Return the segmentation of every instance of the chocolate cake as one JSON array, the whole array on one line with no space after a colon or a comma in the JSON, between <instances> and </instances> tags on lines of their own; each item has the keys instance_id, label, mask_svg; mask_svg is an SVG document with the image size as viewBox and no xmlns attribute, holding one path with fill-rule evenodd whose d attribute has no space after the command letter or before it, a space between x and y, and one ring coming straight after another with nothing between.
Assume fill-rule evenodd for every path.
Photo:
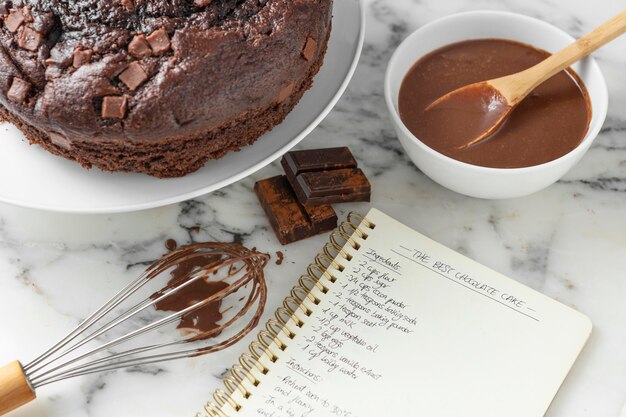
<instances>
[{"instance_id":1,"label":"chocolate cake","mask_svg":"<svg viewBox=\"0 0 626 417\"><path fill-rule=\"evenodd\" d=\"M103 170L140 172L159 177L181 176L197 170L208 161L252 143L283 120L310 86L323 61L331 24L332 0L0 0L0 118L15 124L30 141L57 155L76 161L87 168L96 166Z\"/></svg>"}]
</instances>

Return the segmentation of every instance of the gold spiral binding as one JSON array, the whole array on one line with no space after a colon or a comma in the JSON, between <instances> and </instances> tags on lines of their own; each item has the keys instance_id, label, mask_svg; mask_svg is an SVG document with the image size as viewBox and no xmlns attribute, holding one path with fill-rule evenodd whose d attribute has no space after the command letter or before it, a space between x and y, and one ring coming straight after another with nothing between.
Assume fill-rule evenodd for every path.
<instances>
[{"instance_id":1,"label":"gold spiral binding","mask_svg":"<svg viewBox=\"0 0 626 417\"><path fill-rule=\"evenodd\" d=\"M252 396L252 390L261 384L260 377L270 372L266 361L275 362L279 360L279 351L284 351L288 346L290 340L295 338L299 328L303 327L305 318L312 315L314 306L319 304L323 301L314 294L315 288L325 295L337 279L331 270L343 272L345 268L344 263L337 260L341 258L348 262L352 260L354 251L358 251L362 247L358 240L366 241L370 233L363 229L372 230L377 226L360 214L352 212L348 215L348 219L331 233L329 240L311 264L307 267L306 274L300 277L297 285L292 288L290 294L276 310L273 317L268 320L264 329L259 332L257 338L249 346L249 351L240 356L239 363L235 364L223 379L226 392L218 389L213 394L213 402L208 402L204 408L204 416L213 417L230 417L223 410L227 406L238 412L243 407L233 398L238 391L246 400ZM202 417L202 412L195 417Z\"/></svg>"},{"instance_id":2,"label":"gold spiral binding","mask_svg":"<svg viewBox=\"0 0 626 417\"><path fill-rule=\"evenodd\" d=\"M309 275L302 275L298 281L299 286L306 289L307 291L312 292L316 288L325 295L328 291L328 288L323 285L319 282L319 279L315 279Z\"/></svg>"},{"instance_id":3,"label":"gold spiral binding","mask_svg":"<svg viewBox=\"0 0 626 417\"><path fill-rule=\"evenodd\" d=\"M337 230L332 233L334 233L338 236L346 240L350 245L353 249L358 251L360 249L360 245L356 240L352 238L353 233L349 234L345 232L344 231L343 229L344 225L342 224Z\"/></svg>"},{"instance_id":4,"label":"gold spiral binding","mask_svg":"<svg viewBox=\"0 0 626 417\"><path fill-rule=\"evenodd\" d=\"M348 261L352 261L352 255L344 249L345 244L343 245L339 242L337 241L338 237L341 237L337 229L330 234L330 243L333 248L337 251L340 256Z\"/></svg>"},{"instance_id":5,"label":"gold spiral binding","mask_svg":"<svg viewBox=\"0 0 626 417\"><path fill-rule=\"evenodd\" d=\"M298 319L293 317L285 307L281 306L275 312L275 317L282 325L283 323L284 328L288 330L290 334L291 336L291 334L295 336L295 331L290 328L289 325L290 320L293 320ZM286 315L286 319L284 316L282 315ZM300 327L302 326L297 326Z\"/></svg>"},{"instance_id":6,"label":"gold spiral binding","mask_svg":"<svg viewBox=\"0 0 626 417\"><path fill-rule=\"evenodd\" d=\"M322 266L326 269L331 267L340 272L343 272L344 266L338 263L334 260L337 256L331 256L324 251L315 256L315 263ZM324 246L329 248L332 246L328 243Z\"/></svg>"},{"instance_id":7,"label":"gold spiral binding","mask_svg":"<svg viewBox=\"0 0 626 417\"><path fill-rule=\"evenodd\" d=\"M281 335L285 335L287 339L291 340L295 338L295 333L285 328L286 327L274 318L270 318L266 324L266 328L269 333L275 335L280 338ZM285 344L287 343L282 342Z\"/></svg>"},{"instance_id":8,"label":"gold spiral binding","mask_svg":"<svg viewBox=\"0 0 626 417\"><path fill-rule=\"evenodd\" d=\"M233 377L239 381L245 379L246 379L254 386L258 386L260 382L254 375L253 373L246 371L244 367L239 364L235 364L231 369L231 373Z\"/></svg>"},{"instance_id":9,"label":"gold spiral binding","mask_svg":"<svg viewBox=\"0 0 626 417\"><path fill-rule=\"evenodd\" d=\"M223 407L227 402L233 409L237 410L241 408L240 405L233 400L231 395L229 395L222 390L221 389L217 389L213 394L213 398L218 407Z\"/></svg>"},{"instance_id":10,"label":"gold spiral binding","mask_svg":"<svg viewBox=\"0 0 626 417\"><path fill-rule=\"evenodd\" d=\"M262 357L264 356L266 352L265 351L262 345L257 341L253 341L249 346L249 350L255 358L256 360L260 362ZM256 351L258 350L256 349L260 349L260 353Z\"/></svg>"},{"instance_id":11,"label":"gold spiral binding","mask_svg":"<svg viewBox=\"0 0 626 417\"><path fill-rule=\"evenodd\" d=\"M333 260L339 256L342 256L340 252L340 251L335 248L336 244L329 242L324 245L322 253L319 255L323 255L324 256L319 259L328 258L333 259ZM341 264L337 264L338 266L337 270L341 272L346 268ZM334 280L331 280L331 282L335 282L336 278L333 276ZM335 251L335 253L332 252Z\"/></svg>"},{"instance_id":12,"label":"gold spiral binding","mask_svg":"<svg viewBox=\"0 0 626 417\"><path fill-rule=\"evenodd\" d=\"M304 315L308 317L312 314L312 310L310 309L304 304L294 296L290 295L290 296L286 297L283 302L283 306L292 313L292 315L297 317L297 311L301 310L304 314ZM302 327L304 323L301 319L298 324L298 327Z\"/></svg>"},{"instance_id":13,"label":"gold spiral binding","mask_svg":"<svg viewBox=\"0 0 626 417\"><path fill-rule=\"evenodd\" d=\"M328 273L328 268L324 268L323 263L316 258L315 263L310 264L307 268L307 276L311 277L315 279L319 282L322 277L326 277L332 284L336 281L336 277L329 272ZM320 283L322 290L327 292L328 288L327 288ZM317 276L315 273L316 270L321 275Z\"/></svg>"},{"instance_id":14,"label":"gold spiral binding","mask_svg":"<svg viewBox=\"0 0 626 417\"><path fill-rule=\"evenodd\" d=\"M204 409L207 416L212 417L229 417L224 413L222 412L220 406L217 405L211 402L209 402L205 405ZM202 413L198 413L195 417L202 417Z\"/></svg>"},{"instance_id":15,"label":"gold spiral binding","mask_svg":"<svg viewBox=\"0 0 626 417\"><path fill-rule=\"evenodd\" d=\"M270 371L264 366L249 353L246 352L240 356L239 360L239 364L248 372L252 373L254 367L263 374L268 374L266 373Z\"/></svg>"},{"instance_id":16,"label":"gold spiral binding","mask_svg":"<svg viewBox=\"0 0 626 417\"><path fill-rule=\"evenodd\" d=\"M258 335L257 339L265 349L273 355L272 362L275 362L279 357L277 353L271 347L273 343L279 344L278 347L279 350L284 351L287 346L283 342L279 340L277 336L273 335L266 330L261 330Z\"/></svg>"},{"instance_id":17,"label":"gold spiral binding","mask_svg":"<svg viewBox=\"0 0 626 417\"><path fill-rule=\"evenodd\" d=\"M350 212L348 216L348 221L343 223L355 224L359 226L362 225L367 228L372 230L376 229L374 228L377 226L364 216L357 212Z\"/></svg>"},{"instance_id":18,"label":"gold spiral binding","mask_svg":"<svg viewBox=\"0 0 626 417\"><path fill-rule=\"evenodd\" d=\"M367 240L369 236L366 232L362 231L361 228L358 227L353 224L348 222L345 222L340 225L339 229L345 233L349 235L356 233L358 237L362 239L363 240ZM345 230L349 228L352 230Z\"/></svg>"},{"instance_id":19,"label":"gold spiral binding","mask_svg":"<svg viewBox=\"0 0 626 417\"><path fill-rule=\"evenodd\" d=\"M240 391L245 399L249 398L251 394L244 386L242 381L240 381L233 376L232 374L228 374L223 377L223 381L226 388L231 395L232 396L237 390Z\"/></svg>"},{"instance_id":20,"label":"gold spiral binding","mask_svg":"<svg viewBox=\"0 0 626 417\"><path fill-rule=\"evenodd\" d=\"M293 287L291 295L302 303L307 299L315 305L320 304L321 300L317 297L313 295L311 291L300 285Z\"/></svg>"}]
</instances>

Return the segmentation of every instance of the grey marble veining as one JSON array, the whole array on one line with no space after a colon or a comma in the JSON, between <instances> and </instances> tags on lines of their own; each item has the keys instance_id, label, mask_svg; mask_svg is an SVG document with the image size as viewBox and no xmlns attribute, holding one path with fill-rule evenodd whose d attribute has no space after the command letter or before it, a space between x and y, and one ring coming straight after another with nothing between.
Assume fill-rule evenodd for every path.
<instances>
[{"instance_id":1,"label":"grey marble veining","mask_svg":"<svg viewBox=\"0 0 626 417\"><path fill-rule=\"evenodd\" d=\"M598 139L584 159L558 183L541 192L525 198L495 202L467 198L441 188L417 170L404 153L392 130L384 103L382 82L386 64L396 46L412 31L435 18L462 11L484 9L509 10L544 19L578 37L622 9L625 4L615 1L517 0L367 0L368 28L363 56L349 89L330 115L300 146L306 148L349 145L372 182L374 192L371 204L438 241L589 315L595 324L594 333L550 409L548 417L619 416L626 399L626 175L626 39L621 39L596 53L610 89L609 117ZM280 172L277 162L256 174L218 192L184 203L138 213L82 216L48 213L0 205L0 362L35 357L165 251L164 241L171 237L181 244L193 241L239 241L275 255L267 270L269 285L268 315L278 305L326 239L324 235L281 248L273 235L252 190L255 181ZM17 416L192 416L220 384L221 376L248 344L243 344L211 356L78 378L40 389L38 400L12 415ZM350 204L338 207L342 217L352 210L366 211L370 204ZM286 255L283 265L277 265L275 252L280 250Z\"/></svg>"}]
</instances>

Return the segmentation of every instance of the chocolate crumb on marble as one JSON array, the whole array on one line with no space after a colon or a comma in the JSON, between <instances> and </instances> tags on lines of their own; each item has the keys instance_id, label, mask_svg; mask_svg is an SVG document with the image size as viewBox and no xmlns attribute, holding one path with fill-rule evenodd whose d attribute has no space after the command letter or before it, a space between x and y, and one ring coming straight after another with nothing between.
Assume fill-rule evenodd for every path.
<instances>
[{"instance_id":1,"label":"chocolate crumb on marble","mask_svg":"<svg viewBox=\"0 0 626 417\"><path fill-rule=\"evenodd\" d=\"M165 241L165 246L167 250L171 251L175 250L178 246L178 244L176 241L176 240L170 238Z\"/></svg>"},{"instance_id":2,"label":"chocolate crumb on marble","mask_svg":"<svg viewBox=\"0 0 626 417\"><path fill-rule=\"evenodd\" d=\"M102 117L106 119L122 119L125 117L127 109L127 97L123 96L107 96L103 98L102 109Z\"/></svg>"},{"instance_id":3,"label":"chocolate crumb on marble","mask_svg":"<svg viewBox=\"0 0 626 417\"><path fill-rule=\"evenodd\" d=\"M254 189L259 200L280 243L284 245L332 230L337 226L337 215L331 206L325 205L306 207L299 203L285 176L277 176L256 182Z\"/></svg>"},{"instance_id":4,"label":"chocolate crumb on marble","mask_svg":"<svg viewBox=\"0 0 626 417\"><path fill-rule=\"evenodd\" d=\"M21 103L25 102L31 89L32 85L28 82L18 77L14 77L10 88L7 94L7 98L11 101L17 103Z\"/></svg>"},{"instance_id":5,"label":"chocolate crumb on marble","mask_svg":"<svg viewBox=\"0 0 626 417\"><path fill-rule=\"evenodd\" d=\"M136 90L136 89L148 79L148 75L139 62L133 62L119 75L119 79L132 91Z\"/></svg>"},{"instance_id":6,"label":"chocolate crumb on marble","mask_svg":"<svg viewBox=\"0 0 626 417\"><path fill-rule=\"evenodd\" d=\"M284 260L284 253L281 251L277 251L276 253L277 257L276 262L275 260L276 265L282 265Z\"/></svg>"}]
</instances>

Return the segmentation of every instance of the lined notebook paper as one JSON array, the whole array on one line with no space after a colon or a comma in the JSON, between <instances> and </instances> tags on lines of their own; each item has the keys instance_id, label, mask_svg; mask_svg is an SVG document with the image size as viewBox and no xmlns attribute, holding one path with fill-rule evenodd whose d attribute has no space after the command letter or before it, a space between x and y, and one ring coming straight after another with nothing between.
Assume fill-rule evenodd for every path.
<instances>
[{"instance_id":1,"label":"lined notebook paper","mask_svg":"<svg viewBox=\"0 0 626 417\"><path fill-rule=\"evenodd\" d=\"M314 279L306 276L259 338L226 379L226 391L218 391L203 413L213 416L274 417L306 417L331 416L354 417L404 416L453 417L542 417L592 331L591 324L586 316L443 246L374 209L363 218L354 215L333 236L332 241L308 272Z\"/></svg>"}]
</instances>

